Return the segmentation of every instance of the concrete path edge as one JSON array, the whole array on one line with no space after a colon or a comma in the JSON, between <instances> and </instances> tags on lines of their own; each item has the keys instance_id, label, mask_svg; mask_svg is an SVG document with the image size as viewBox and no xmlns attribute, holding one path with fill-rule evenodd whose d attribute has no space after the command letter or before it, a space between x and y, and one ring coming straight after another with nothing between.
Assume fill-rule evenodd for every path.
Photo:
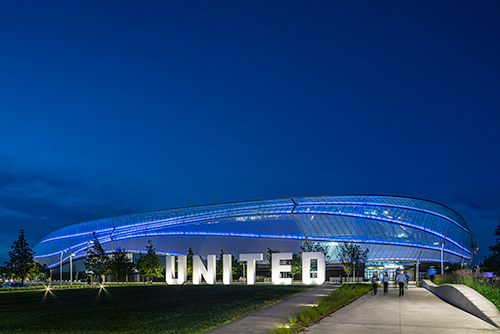
<instances>
[{"instance_id":1,"label":"concrete path edge","mask_svg":"<svg viewBox=\"0 0 500 334\"><path fill-rule=\"evenodd\" d=\"M428 280L422 280L419 286L425 288L437 296L444 301L452 305L472 314L485 321L495 326L500 328L500 313L493 303L472 288L461 284L444 284L439 286Z\"/></svg>"}]
</instances>

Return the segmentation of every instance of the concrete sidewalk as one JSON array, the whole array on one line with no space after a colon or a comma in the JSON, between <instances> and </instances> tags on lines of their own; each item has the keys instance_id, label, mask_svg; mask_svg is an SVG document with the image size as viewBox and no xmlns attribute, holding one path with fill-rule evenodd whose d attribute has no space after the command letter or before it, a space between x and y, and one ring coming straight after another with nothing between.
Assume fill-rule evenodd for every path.
<instances>
[{"instance_id":1,"label":"concrete sidewalk","mask_svg":"<svg viewBox=\"0 0 500 334\"><path fill-rule=\"evenodd\" d=\"M288 321L290 317L297 316L300 312L316 303L340 285L325 284L311 290L271 306L255 312L209 331L205 333L218 334L232 334L236 333L241 334L245 333L252 334L266 334L275 327Z\"/></svg>"},{"instance_id":2,"label":"concrete sidewalk","mask_svg":"<svg viewBox=\"0 0 500 334\"><path fill-rule=\"evenodd\" d=\"M398 298L398 289L390 288L388 297L383 295L383 290L378 288L378 296L366 295L324 319L319 323L308 328L306 332L310 334L320 334L337 332L344 334L354 333L358 334L369 333L381 333L385 334L400 333L408 334L417 333L431 334L436 333L442 334L451 333L455 334L492 333L500 333L500 329L474 316L443 301L427 290L415 287L405 291L405 297Z\"/></svg>"}]
</instances>

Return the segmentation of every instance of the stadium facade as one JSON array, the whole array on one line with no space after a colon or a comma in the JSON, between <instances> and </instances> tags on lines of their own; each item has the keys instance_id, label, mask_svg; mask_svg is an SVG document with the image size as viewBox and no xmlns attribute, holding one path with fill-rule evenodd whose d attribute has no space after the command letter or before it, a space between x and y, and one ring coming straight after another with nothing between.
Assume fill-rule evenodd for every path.
<instances>
[{"instance_id":1,"label":"stadium facade","mask_svg":"<svg viewBox=\"0 0 500 334\"><path fill-rule=\"evenodd\" d=\"M34 246L36 261L56 270L70 259L70 251L76 268L83 268L83 261L94 231L107 253L120 246L129 253L136 254L144 253L147 240L152 239L158 255L186 255L190 246L195 253L204 257L210 254L229 253L237 258L244 253L267 253L268 248L282 252L299 252L305 242L319 243L328 249L327 259L331 264L339 261L337 244L345 242L356 243L369 250L366 268L379 269L414 263L438 263L441 259L441 244L444 240L444 262L470 264L472 260L474 238L464 219L458 213L443 205L425 200L405 197L360 195L290 198L211 205L148 212L84 222L62 228L51 233ZM368 269L366 275L372 274Z\"/></svg>"}]
</instances>

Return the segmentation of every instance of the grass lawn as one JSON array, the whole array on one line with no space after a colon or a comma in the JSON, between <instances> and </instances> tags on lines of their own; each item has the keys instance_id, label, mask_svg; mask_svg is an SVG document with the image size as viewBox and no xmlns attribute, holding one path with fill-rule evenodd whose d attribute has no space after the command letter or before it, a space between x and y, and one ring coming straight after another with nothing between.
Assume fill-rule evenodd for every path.
<instances>
[{"instance_id":1,"label":"grass lawn","mask_svg":"<svg viewBox=\"0 0 500 334\"><path fill-rule=\"evenodd\" d=\"M47 291L41 290L0 292L0 333L16 332L21 333L143 333L201 333L252 312L313 288L312 286L294 285L287 286L257 285L252 286L242 285L224 286L220 285L180 286L156 285L147 285L143 286L131 286L95 288L64 289Z\"/></svg>"}]
</instances>

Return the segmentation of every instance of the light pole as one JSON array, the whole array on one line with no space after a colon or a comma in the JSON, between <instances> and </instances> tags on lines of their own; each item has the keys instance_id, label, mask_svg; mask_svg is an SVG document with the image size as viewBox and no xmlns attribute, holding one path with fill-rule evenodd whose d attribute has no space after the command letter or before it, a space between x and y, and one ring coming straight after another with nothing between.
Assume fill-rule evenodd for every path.
<instances>
[{"instance_id":1,"label":"light pole","mask_svg":"<svg viewBox=\"0 0 500 334\"><path fill-rule=\"evenodd\" d=\"M72 257L73 255L70 250L70 284L71 286L73 281L72 268Z\"/></svg>"},{"instance_id":2,"label":"light pole","mask_svg":"<svg viewBox=\"0 0 500 334\"><path fill-rule=\"evenodd\" d=\"M444 259L443 261L444 253L444 245L448 229L447 228L442 242L436 242L432 244L436 245L441 244L441 273L442 279L444 276Z\"/></svg>"},{"instance_id":3,"label":"light pole","mask_svg":"<svg viewBox=\"0 0 500 334\"><path fill-rule=\"evenodd\" d=\"M72 254L71 247L69 243L68 245L69 253L70 269L70 284L71 286L73 281L72 268L72 256L75 254Z\"/></svg>"},{"instance_id":4,"label":"light pole","mask_svg":"<svg viewBox=\"0 0 500 334\"><path fill-rule=\"evenodd\" d=\"M420 251L419 254L416 264L416 273L415 278L417 288L419 285L419 271L420 259L422 251Z\"/></svg>"},{"instance_id":5,"label":"light pole","mask_svg":"<svg viewBox=\"0 0 500 334\"><path fill-rule=\"evenodd\" d=\"M416 273L415 278L417 288L419 285L419 267L420 261L419 258L416 262Z\"/></svg>"},{"instance_id":6,"label":"light pole","mask_svg":"<svg viewBox=\"0 0 500 334\"><path fill-rule=\"evenodd\" d=\"M60 283L58 284L62 285L62 263L63 255L63 251L61 251L60 262Z\"/></svg>"},{"instance_id":7,"label":"light pole","mask_svg":"<svg viewBox=\"0 0 500 334\"><path fill-rule=\"evenodd\" d=\"M432 244L436 245L440 244L441 246L441 275L443 278L444 274L444 267L443 263L444 247L444 241L442 242L436 242Z\"/></svg>"}]
</instances>

